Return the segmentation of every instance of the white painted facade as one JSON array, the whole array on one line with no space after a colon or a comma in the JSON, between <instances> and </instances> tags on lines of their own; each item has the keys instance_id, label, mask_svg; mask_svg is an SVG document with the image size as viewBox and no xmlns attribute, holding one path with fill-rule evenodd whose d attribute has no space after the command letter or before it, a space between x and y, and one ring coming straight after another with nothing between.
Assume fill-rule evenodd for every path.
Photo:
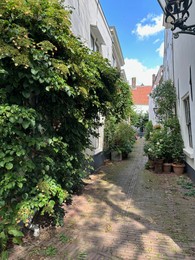
<instances>
[{"instance_id":1,"label":"white painted facade","mask_svg":"<svg viewBox=\"0 0 195 260\"><path fill-rule=\"evenodd\" d=\"M112 66L117 68L121 72L121 68L124 64L124 60L117 35L115 27L109 27L100 4L99 0L65 0L64 4L66 9L72 10L71 18L72 26L72 32L78 37L90 48L95 51L99 51L105 59L106 57ZM94 156L100 154L103 150L104 128L100 127L97 131L99 134L99 138L92 138L92 143L94 150L87 152ZM104 118L101 117L101 121L104 122ZM122 72L123 77L126 78L124 73Z\"/></svg>"},{"instance_id":2,"label":"white painted facade","mask_svg":"<svg viewBox=\"0 0 195 260\"><path fill-rule=\"evenodd\" d=\"M176 89L177 97L177 114L180 122L182 135L183 137L185 147L184 152L186 156L187 170L193 179L195 180L195 47L195 35L180 34L178 39L173 39L173 32L169 29L165 29L165 48L164 67L165 71L164 76L164 80L173 79L174 85ZM185 24L190 25L195 24L195 1L193 1L192 5L189 10L190 16ZM187 125L187 121L186 112L186 103L188 97L189 103L191 124L191 128L192 140L190 144L189 129L189 125ZM163 1L159 1L162 3Z\"/></svg>"},{"instance_id":3,"label":"white painted facade","mask_svg":"<svg viewBox=\"0 0 195 260\"><path fill-rule=\"evenodd\" d=\"M152 121L152 124L155 125L157 124L157 119L155 115L155 105L153 100L150 95L149 98L149 110L148 108L149 116L149 120ZM163 78L164 67L165 66L161 65L153 81L153 83L152 90L156 88L156 86L157 86L161 83Z\"/></svg>"},{"instance_id":4,"label":"white painted facade","mask_svg":"<svg viewBox=\"0 0 195 260\"><path fill-rule=\"evenodd\" d=\"M149 111L149 105L134 105L134 110L139 114L147 114Z\"/></svg>"},{"instance_id":5,"label":"white painted facade","mask_svg":"<svg viewBox=\"0 0 195 260\"><path fill-rule=\"evenodd\" d=\"M163 79L164 81L168 80L172 80L173 82L173 75L174 77L173 68L173 33L171 29L166 29L164 33L164 44L166 47L164 49L164 54L163 63L164 67L163 74Z\"/></svg>"}]
</instances>

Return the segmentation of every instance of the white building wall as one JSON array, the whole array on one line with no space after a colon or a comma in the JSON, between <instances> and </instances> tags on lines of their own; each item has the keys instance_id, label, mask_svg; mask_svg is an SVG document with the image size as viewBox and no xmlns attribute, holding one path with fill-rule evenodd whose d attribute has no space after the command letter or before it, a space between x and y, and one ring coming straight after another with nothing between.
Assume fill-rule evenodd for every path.
<instances>
[{"instance_id":1,"label":"white building wall","mask_svg":"<svg viewBox=\"0 0 195 260\"><path fill-rule=\"evenodd\" d=\"M158 123L158 119L156 117L154 110L156 106L151 96L149 94L149 120L152 121L152 124L155 125ZM161 65L153 82L152 90L151 93L162 81L164 69L164 66L162 65Z\"/></svg>"},{"instance_id":2,"label":"white building wall","mask_svg":"<svg viewBox=\"0 0 195 260\"><path fill-rule=\"evenodd\" d=\"M194 49L195 43L195 36L189 35L184 34L179 36L179 39L175 39L174 42L174 85L175 85L178 98L177 107L177 111L181 126L182 134L184 141L185 146L186 160L189 165L195 170L195 164L194 160L195 156L195 100L195 47ZM190 101L191 121L193 140L193 148L189 148L188 136L188 132L186 124L185 112L184 105L184 100L189 94ZM195 18L195 2L193 5L193 14ZM192 88L190 85L190 67L191 69L191 76ZM194 22L195 24L195 19Z\"/></svg>"},{"instance_id":3,"label":"white building wall","mask_svg":"<svg viewBox=\"0 0 195 260\"><path fill-rule=\"evenodd\" d=\"M149 121L153 121L152 122L153 125L157 124L155 115L154 111L155 105L151 96L149 96Z\"/></svg>"},{"instance_id":4,"label":"white building wall","mask_svg":"<svg viewBox=\"0 0 195 260\"><path fill-rule=\"evenodd\" d=\"M113 61L112 52L112 38L110 30L105 18L99 2L98 0L65 0L65 6L69 6L74 7L69 10L72 10L71 20L72 24L72 30L75 35L81 38L81 39L89 48L91 45L91 37L90 39L91 32L90 25L97 26L100 32L105 44L101 44L101 50L102 56L108 59L111 63L111 65Z\"/></svg>"},{"instance_id":5,"label":"white building wall","mask_svg":"<svg viewBox=\"0 0 195 260\"><path fill-rule=\"evenodd\" d=\"M134 109L137 113L141 114L139 113L143 113L144 114L149 112L149 105L134 105Z\"/></svg>"},{"instance_id":6,"label":"white building wall","mask_svg":"<svg viewBox=\"0 0 195 260\"><path fill-rule=\"evenodd\" d=\"M164 41L164 45L167 47L164 50L164 55L163 64L164 64L163 79L164 81L168 80L172 80L173 81L174 74L173 67L173 31L172 33L171 29L166 29L165 32Z\"/></svg>"},{"instance_id":7,"label":"white building wall","mask_svg":"<svg viewBox=\"0 0 195 260\"><path fill-rule=\"evenodd\" d=\"M164 68L164 80L172 79L176 88L177 98L177 112L181 127L181 130L184 142L185 147L184 151L186 156L186 161L189 166L194 170L193 177L195 180L195 47L195 35L179 34L179 39L174 39L171 29L165 29L165 45ZM189 145L188 131L186 123L186 117L185 113L184 100L188 95L190 101L191 121L193 145L192 149ZM195 1L189 9L190 15L186 23L188 25L195 24ZM190 73L192 78L190 80ZM190 82L192 83L190 86ZM191 74L190 72L191 68Z\"/></svg>"},{"instance_id":8,"label":"white building wall","mask_svg":"<svg viewBox=\"0 0 195 260\"><path fill-rule=\"evenodd\" d=\"M99 50L103 57L108 59L111 65L115 67L116 66L120 69L121 66L124 65L124 61L120 47L114 27L110 28L108 25L100 4L98 0L65 0L64 6L72 11L71 18L72 26L72 30L73 34L80 38L90 49L91 47L91 34L94 39L100 47ZM96 130L99 134L99 138L92 138L92 143L94 150L86 152L92 155L97 155L103 151L104 132L104 128L103 126ZM118 46L119 52L113 52L116 48ZM104 118L101 117L101 123L104 123ZM112 36L110 29L113 32Z\"/></svg>"}]
</instances>

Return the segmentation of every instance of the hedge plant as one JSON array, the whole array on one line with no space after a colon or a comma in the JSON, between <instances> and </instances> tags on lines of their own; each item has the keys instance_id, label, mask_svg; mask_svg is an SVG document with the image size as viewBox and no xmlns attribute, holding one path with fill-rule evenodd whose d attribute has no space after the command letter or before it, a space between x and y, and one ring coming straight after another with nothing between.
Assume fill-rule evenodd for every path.
<instances>
[{"instance_id":1,"label":"hedge plant","mask_svg":"<svg viewBox=\"0 0 195 260\"><path fill-rule=\"evenodd\" d=\"M23 235L19 223L28 223L34 213L38 211L42 214L46 212L55 216L55 205L61 205L82 183L82 178L86 171L86 155L84 151L90 146L90 137L96 134L96 128L100 126L99 117L111 114L115 115L119 118L124 118L128 116L131 104L129 100L130 94L128 85L120 79L120 73L109 65L108 60L102 58L100 54L92 52L73 35L70 29L69 12L65 10L61 3L56 0L1 0L0 5L0 132L1 136L0 143L0 230L1 251L5 249L8 239L13 238L13 242L18 243Z\"/></svg>"},{"instance_id":2,"label":"hedge plant","mask_svg":"<svg viewBox=\"0 0 195 260\"><path fill-rule=\"evenodd\" d=\"M136 135L135 131L129 123L124 121L118 122L117 121L115 117L111 117L106 121L105 128L105 134L104 147L105 153L109 155L112 151L116 151L120 153L121 153L123 158L127 158L128 154L131 152L136 139L135 137Z\"/></svg>"}]
</instances>

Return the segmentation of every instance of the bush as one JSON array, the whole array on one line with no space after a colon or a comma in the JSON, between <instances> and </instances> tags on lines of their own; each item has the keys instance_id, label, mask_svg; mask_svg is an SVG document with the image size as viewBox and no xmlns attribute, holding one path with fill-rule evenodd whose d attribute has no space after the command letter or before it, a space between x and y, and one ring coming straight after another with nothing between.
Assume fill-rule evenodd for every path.
<instances>
[{"instance_id":1,"label":"bush","mask_svg":"<svg viewBox=\"0 0 195 260\"><path fill-rule=\"evenodd\" d=\"M149 159L155 160L158 159L163 159L164 153L164 132L162 128L154 128L154 129L148 141L148 142L145 143L144 147L144 151L147 156L148 154Z\"/></svg>"},{"instance_id":2,"label":"bush","mask_svg":"<svg viewBox=\"0 0 195 260\"><path fill-rule=\"evenodd\" d=\"M115 119L111 118L110 120L106 121L105 132L105 150L109 152L113 151L117 151L120 153L122 153L123 157L127 157L127 156L132 150L133 145L135 142L135 132L134 130L128 123L124 122L116 123Z\"/></svg>"},{"instance_id":3,"label":"bush","mask_svg":"<svg viewBox=\"0 0 195 260\"><path fill-rule=\"evenodd\" d=\"M184 159L184 152L183 154L184 143L181 134L180 125L177 117L172 117L174 118L169 118L165 123L165 127L167 135L166 146L170 154L171 160L176 163L177 162L181 163Z\"/></svg>"},{"instance_id":4,"label":"bush","mask_svg":"<svg viewBox=\"0 0 195 260\"><path fill-rule=\"evenodd\" d=\"M145 129L145 135L144 135L146 140L149 140L151 133L152 135L153 130L153 126L152 121L148 121L146 124Z\"/></svg>"},{"instance_id":5,"label":"bush","mask_svg":"<svg viewBox=\"0 0 195 260\"><path fill-rule=\"evenodd\" d=\"M152 99L153 98L155 105L157 108L156 112L155 112L159 120L162 121L167 120L167 119L172 117L175 115L176 97L176 92L173 83L169 80L163 82L155 88L154 89L151 94Z\"/></svg>"},{"instance_id":6,"label":"bush","mask_svg":"<svg viewBox=\"0 0 195 260\"><path fill-rule=\"evenodd\" d=\"M123 119L131 104L127 102L129 90L128 85L121 80L119 72L110 66L109 62L97 53L93 53L73 35L70 29L69 13L60 5L58 0L1 0L0 5L0 131L1 135L0 144L0 213L1 217L0 228L0 239L3 250L9 237L13 238L13 242L19 242L22 234L17 223L22 220L25 224L31 217L34 211L39 211L43 214L47 212L55 215L55 206L66 200L82 183L82 178L87 172L85 167L86 157L83 151L90 147L90 135L96 135L96 128L100 126L100 115L105 116L111 113L116 114Z\"/></svg>"},{"instance_id":7,"label":"bush","mask_svg":"<svg viewBox=\"0 0 195 260\"><path fill-rule=\"evenodd\" d=\"M184 147L183 140L181 135L179 122L177 118L175 116L164 121L164 125L163 127L159 125L155 126L153 131L148 140L149 141L145 143L144 147L144 151L147 156L151 159L155 159L160 158L164 159L167 162L180 162L184 160L183 147Z\"/></svg>"}]
</instances>

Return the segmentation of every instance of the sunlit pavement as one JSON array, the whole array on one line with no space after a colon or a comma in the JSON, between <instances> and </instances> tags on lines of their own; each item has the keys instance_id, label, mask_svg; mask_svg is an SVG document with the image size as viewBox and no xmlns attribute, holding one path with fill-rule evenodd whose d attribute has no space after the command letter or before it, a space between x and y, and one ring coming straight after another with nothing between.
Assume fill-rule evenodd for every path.
<instances>
[{"instance_id":1,"label":"sunlit pavement","mask_svg":"<svg viewBox=\"0 0 195 260\"><path fill-rule=\"evenodd\" d=\"M29 240L22 246L16 246L12 251L9 259L71 259L69 260L84 259L94 260L103 259L131 259L135 260L154 259L195 259L195 198L185 196L181 187L177 183L179 176L172 174L158 174L144 169L147 158L143 156L143 149L144 139L139 139L128 159L120 162L110 163L106 165L96 174L90 176L90 179L86 180L86 186L83 194L79 196L74 196L72 204L66 207L65 226L55 229L49 229L41 230L41 234L39 238Z\"/></svg>"}]
</instances>

